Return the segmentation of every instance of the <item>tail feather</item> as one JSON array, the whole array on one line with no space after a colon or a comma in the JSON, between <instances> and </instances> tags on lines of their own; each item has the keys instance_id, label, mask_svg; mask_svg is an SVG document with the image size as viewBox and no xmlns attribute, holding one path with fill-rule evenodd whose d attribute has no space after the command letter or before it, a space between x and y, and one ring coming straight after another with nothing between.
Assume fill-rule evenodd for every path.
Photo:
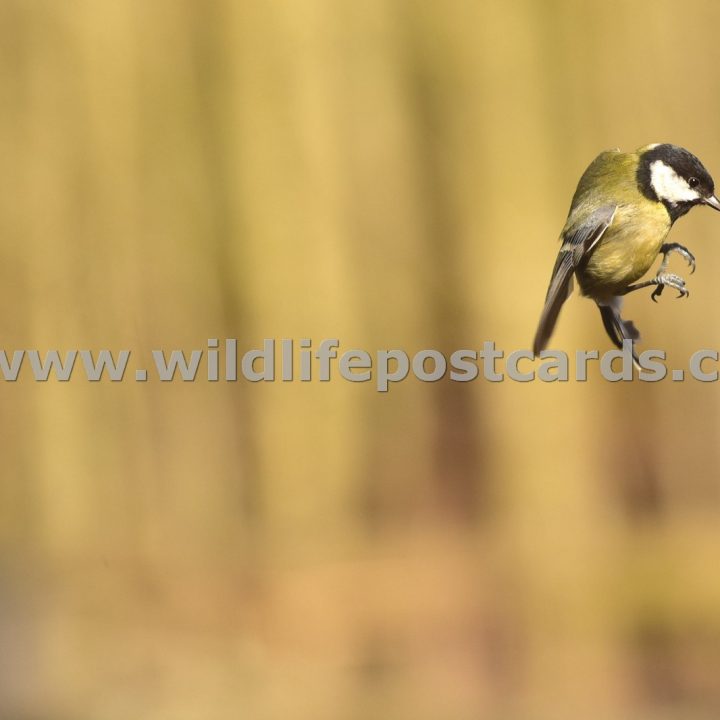
<instances>
[{"instance_id":1,"label":"tail feather","mask_svg":"<svg viewBox=\"0 0 720 720\"><path fill-rule=\"evenodd\" d=\"M533 343L533 351L536 356L546 347L556 324L562 306L572 292L573 269L571 252L561 252L557 259L541 316Z\"/></svg>"},{"instance_id":2,"label":"tail feather","mask_svg":"<svg viewBox=\"0 0 720 720\"><path fill-rule=\"evenodd\" d=\"M636 341L640 339L640 333L632 321L621 319L620 312L621 303L620 298L616 297L610 303L604 304L598 304L604 327L609 337L615 346L622 350L624 340ZM633 349L632 353L634 362L639 365L639 360L633 345Z\"/></svg>"}]
</instances>

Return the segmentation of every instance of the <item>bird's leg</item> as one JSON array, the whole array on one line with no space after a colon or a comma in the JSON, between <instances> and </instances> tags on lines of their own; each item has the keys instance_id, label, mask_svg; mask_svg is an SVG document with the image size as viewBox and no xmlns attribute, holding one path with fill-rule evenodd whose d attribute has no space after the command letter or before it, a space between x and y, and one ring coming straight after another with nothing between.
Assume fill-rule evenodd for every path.
<instances>
[{"instance_id":1,"label":"bird's leg","mask_svg":"<svg viewBox=\"0 0 720 720\"><path fill-rule=\"evenodd\" d=\"M695 270L695 257L687 248L677 243L666 243L661 246L660 252L663 256L663 259L657 273L659 275L665 272L669 261L669 257L672 252L676 252L682 256L691 268L691 274L693 274Z\"/></svg>"},{"instance_id":2,"label":"bird's leg","mask_svg":"<svg viewBox=\"0 0 720 720\"><path fill-rule=\"evenodd\" d=\"M685 286L685 282L680 276L670 273L664 272L660 272L653 279L629 286L623 290L620 294L624 295L637 290L648 287L655 286L655 289L651 295L651 299L657 303L656 297L661 294L664 287L668 286L677 290L679 294L678 297L685 297L689 296L689 292Z\"/></svg>"},{"instance_id":3,"label":"bird's leg","mask_svg":"<svg viewBox=\"0 0 720 720\"><path fill-rule=\"evenodd\" d=\"M626 294L647 287L654 286L655 288L651 295L651 299L655 302L657 302L656 298L662 294L665 286L668 286L678 290L678 297L686 297L690 295L685 285L685 281L680 276L666 272L669 261L670 254L676 252L682 256L691 268L691 275L695 270L695 257L688 249L678 243L668 243L662 245L660 251L663 257L655 278L651 280L632 285L626 288L622 294Z\"/></svg>"},{"instance_id":4,"label":"bird's leg","mask_svg":"<svg viewBox=\"0 0 720 720\"><path fill-rule=\"evenodd\" d=\"M676 252L682 256L690 267L692 275L695 270L695 257L687 248L677 243L667 243L662 245L660 252L664 257L658 269L657 277L665 275L671 253ZM656 297L660 296L663 292L664 284L658 284L650 297L656 302ZM681 292L679 296L688 295L687 290L685 293Z\"/></svg>"}]
</instances>

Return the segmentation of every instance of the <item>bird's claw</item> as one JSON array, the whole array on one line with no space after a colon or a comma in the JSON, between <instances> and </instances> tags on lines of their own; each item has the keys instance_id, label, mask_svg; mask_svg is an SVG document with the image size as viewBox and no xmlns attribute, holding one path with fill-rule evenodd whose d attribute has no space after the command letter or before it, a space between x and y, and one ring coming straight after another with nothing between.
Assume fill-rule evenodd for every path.
<instances>
[{"instance_id":1,"label":"bird's claw","mask_svg":"<svg viewBox=\"0 0 720 720\"><path fill-rule=\"evenodd\" d=\"M661 295L665 286L670 287L678 291L678 298L689 296L689 291L686 287L685 281L680 276L670 273L660 273L655 277L656 287L651 294L651 298L654 302L658 302L656 298Z\"/></svg>"},{"instance_id":2,"label":"bird's claw","mask_svg":"<svg viewBox=\"0 0 720 720\"><path fill-rule=\"evenodd\" d=\"M663 264L661 272L666 267L668 260L669 253L675 252L679 254L687 263L690 268L691 275L695 272L696 262L695 256L685 247L677 243L670 243L662 245L661 249L663 256Z\"/></svg>"}]
</instances>

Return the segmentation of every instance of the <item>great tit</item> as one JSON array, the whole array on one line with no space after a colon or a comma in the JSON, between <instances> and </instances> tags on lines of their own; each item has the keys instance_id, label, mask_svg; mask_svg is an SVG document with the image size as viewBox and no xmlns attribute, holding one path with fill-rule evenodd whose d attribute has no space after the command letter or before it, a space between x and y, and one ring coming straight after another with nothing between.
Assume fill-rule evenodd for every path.
<instances>
[{"instance_id":1,"label":"great tit","mask_svg":"<svg viewBox=\"0 0 720 720\"><path fill-rule=\"evenodd\" d=\"M582 294L594 300L599 308L605 330L614 344L622 349L623 340L637 340L640 335L632 322L621 320L620 309L622 296L641 288L654 287L651 297L655 302L665 286L676 289L680 297L689 295L682 278L667 271L669 256L674 252L680 254L694 271L695 259L688 249L676 243L664 243L674 222L694 206L704 204L720 211L720 200L714 195L714 181L699 159L685 149L671 144L649 144L629 154L616 149L601 153L583 173L573 197L568 217L560 237L561 247L555 263L533 346L536 355L546 347L555 326L561 307L572 291L573 275L577 278ZM636 283L650 268L658 255L663 255L656 277Z\"/></svg>"}]
</instances>

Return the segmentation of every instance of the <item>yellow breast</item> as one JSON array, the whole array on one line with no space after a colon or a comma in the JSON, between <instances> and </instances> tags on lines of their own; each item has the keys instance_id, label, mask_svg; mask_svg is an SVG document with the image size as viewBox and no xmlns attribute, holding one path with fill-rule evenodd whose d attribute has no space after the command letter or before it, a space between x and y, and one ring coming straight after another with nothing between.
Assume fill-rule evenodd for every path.
<instances>
[{"instance_id":1,"label":"yellow breast","mask_svg":"<svg viewBox=\"0 0 720 720\"><path fill-rule=\"evenodd\" d=\"M644 275L651 267L656 259L671 227L670 218L665 208L659 203L644 203L640 206L634 205L620 206L611 225L591 253L586 262L581 265L576 274L583 294L598 299L606 299L621 292Z\"/></svg>"}]
</instances>

